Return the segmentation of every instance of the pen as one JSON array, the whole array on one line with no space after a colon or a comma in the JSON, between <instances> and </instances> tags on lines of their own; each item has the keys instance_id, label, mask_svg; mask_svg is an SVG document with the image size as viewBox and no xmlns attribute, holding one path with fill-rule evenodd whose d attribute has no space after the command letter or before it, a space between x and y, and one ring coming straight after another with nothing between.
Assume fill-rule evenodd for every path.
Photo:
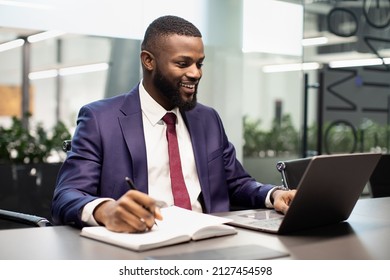
<instances>
[{"instance_id":1,"label":"pen","mask_svg":"<svg viewBox=\"0 0 390 280\"><path fill-rule=\"evenodd\" d=\"M132 180L128 177L125 177L125 179L128 184L130 188L130 189L134 190L138 190L137 189L134 184Z\"/></svg>"},{"instance_id":2,"label":"pen","mask_svg":"<svg viewBox=\"0 0 390 280\"><path fill-rule=\"evenodd\" d=\"M132 180L128 177L125 177L125 179L128 184L130 188L130 189L135 190L137 190L138 191L135 185ZM154 215L154 213L149 209L145 207L143 207L147 210L152 214ZM158 226L155 220L154 223L157 227Z\"/></svg>"},{"instance_id":3,"label":"pen","mask_svg":"<svg viewBox=\"0 0 390 280\"><path fill-rule=\"evenodd\" d=\"M130 189L135 190L139 191L138 190L135 185L133 181L128 177L125 177L125 179L128 184L130 188ZM155 200L155 202L156 206L160 208L164 208L168 207L167 203L163 201L157 200Z\"/></svg>"}]
</instances>

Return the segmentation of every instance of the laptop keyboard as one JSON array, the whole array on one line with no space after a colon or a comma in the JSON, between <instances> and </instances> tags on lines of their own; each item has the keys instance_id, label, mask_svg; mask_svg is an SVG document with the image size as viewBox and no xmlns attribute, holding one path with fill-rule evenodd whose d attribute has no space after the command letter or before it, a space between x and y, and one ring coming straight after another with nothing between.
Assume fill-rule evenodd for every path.
<instances>
[{"instance_id":1,"label":"laptop keyboard","mask_svg":"<svg viewBox=\"0 0 390 280\"><path fill-rule=\"evenodd\" d=\"M281 218L276 218L260 220L255 221L248 223L251 225L255 227L258 227L266 229L273 229L277 230L280 226L281 223L283 219L283 217L279 217Z\"/></svg>"}]
</instances>

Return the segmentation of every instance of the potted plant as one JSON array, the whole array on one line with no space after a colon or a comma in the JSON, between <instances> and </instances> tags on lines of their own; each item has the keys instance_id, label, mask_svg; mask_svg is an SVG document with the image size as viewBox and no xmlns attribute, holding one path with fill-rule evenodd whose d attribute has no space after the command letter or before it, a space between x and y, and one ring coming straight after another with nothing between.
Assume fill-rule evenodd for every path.
<instances>
[{"instance_id":1,"label":"potted plant","mask_svg":"<svg viewBox=\"0 0 390 280\"><path fill-rule=\"evenodd\" d=\"M278 184L280 183L280 175L277 171L276 164L279 160L284 160L297 157L299 140L298 133L292 124L291 117L288 115L283 115L281 119L273 121L271 129L267 131L261 128L261 122L259 119L255 120L251 120L245 115L243 119L244 135L244 141L243 152L244 156L243 161L243 165L248 172L260 182L264 182Z\"/></svg>"},{"instance_id":2,"label":"potted plant","mask_svg":"<svg viewBox=\"0 0 390 280\"><path fill-rule=\"evenodd\" d=\"M23 125L20 119L13 116L11 126L7 128L0 126L0 171L2 179L2 183L0 187L0 208L30 213L50 218L50 213L51 201L57 174L61 164L61 161L53 162L49 160L55 154L65 153L62 150L62 142L67 139L70 139L71 135L66 127L62 122L58 122L50 132L46 131L40 123L30 129L26 129Z\"/></svg>"},{"instance_id":3,"label":"potted plant","mask_svg":"<svg viewBox=\"0 0 390 280\"><path fill-rule=\"evenodd\" d=\"M265 131L260 128L261 122L260 120L251 120L246 116L243 117L244 125L244 145L243 149L244 153L244 157L274 157L287 154L297 154L299 143L299 135L292 123L290 115L283 115L280 121L276 120L273 121L271 129L269 131Z\"/></svg>"}]
</instances>

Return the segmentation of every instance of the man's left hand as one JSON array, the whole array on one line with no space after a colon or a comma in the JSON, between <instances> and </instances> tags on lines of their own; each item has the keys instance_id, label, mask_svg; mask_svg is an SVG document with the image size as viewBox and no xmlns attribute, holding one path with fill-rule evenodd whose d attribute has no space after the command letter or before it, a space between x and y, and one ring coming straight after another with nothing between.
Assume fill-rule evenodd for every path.
<instances>
[{"instance_id":1,"label":"man's left hand","mask_svg":"<svg viewBox=\"0 0 390 280\"><path fill-rule=\"evenodd\" d=\"M296 190L287 190L289 191L281 190L277 190L272 193L274 203L273 204L275 210L284 214L288 211L289 206L294 197L296 193Z\"/></svg>"}]
</instances>

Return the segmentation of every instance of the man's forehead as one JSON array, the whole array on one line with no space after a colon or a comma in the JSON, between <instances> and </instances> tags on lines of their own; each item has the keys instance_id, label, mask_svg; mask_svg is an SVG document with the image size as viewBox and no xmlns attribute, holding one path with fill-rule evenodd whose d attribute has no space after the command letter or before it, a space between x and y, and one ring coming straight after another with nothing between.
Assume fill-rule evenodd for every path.
<instances>
[{"instance_id":1,"label":"man's forehead","mask_svg":"<svg viewBox=\"0 0 390 280\"><path fill-rule=\"evenodd\" d=\"M159 36L158 41L163 42L168 42L177 40L186 41L196 40L197 41L202 41L202 37L191 36L187 35L182 35L173 33L171 34L166 34Z\"/></svg>"},{"instance_id":2,"label":"man's forehead","mask_svg":"<svg viewBox=\"0 0 390 280\"><path fill-rule=\"evenodd\" d=\"M154 45L154 50L151 50L154 54L174 56L176 57L183 56L193 57L195 53L199 57L204 57L204 49L203 42L201 37L185 36L174 34L176 35L166 36L159 41Z\"/></svg>"}]
</instances>

